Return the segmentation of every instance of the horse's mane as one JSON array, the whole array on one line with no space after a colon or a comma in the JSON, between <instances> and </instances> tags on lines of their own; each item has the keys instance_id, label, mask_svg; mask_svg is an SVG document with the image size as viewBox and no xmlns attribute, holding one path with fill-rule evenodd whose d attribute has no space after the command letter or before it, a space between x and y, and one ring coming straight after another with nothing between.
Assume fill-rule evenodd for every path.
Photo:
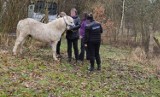
<instances>
[{"instance_id":1,"label":"horse's mane","mask_svg":"<svg viewBox=\"0 0 160 97\"><path fill-rule=\"evenodd\" d=\"M64 17L58 18L46 24L49 25L51 26L49 27L55 27L59 29L61 29L62 26L65 25L63 21L64 21L63 18Z\"/></svg>"},{"instance_id":2,"label":"horse's mane","mask_svg":"<svg viewBox=\"0 0 160 97\"><path fill-rule=\"evenodd\" d=\"M61 18L55 18L57 19L53 20L52 21L47 23L48 24L57 22L64 17L59 17Z\"/></svg>"}]
</instances>

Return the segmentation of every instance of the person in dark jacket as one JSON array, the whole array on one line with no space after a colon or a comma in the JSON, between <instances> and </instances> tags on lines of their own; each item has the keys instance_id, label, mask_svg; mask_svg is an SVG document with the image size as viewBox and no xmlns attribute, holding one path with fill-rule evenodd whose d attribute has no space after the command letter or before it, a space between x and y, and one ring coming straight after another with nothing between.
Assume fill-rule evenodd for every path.
<instances>
[{"instance_id":1,"label":"person in dark jacket","mask_svg":"<svg viewBox=\"0 0 160 97\"><path fill-rule=\"evenodd\" d=\"M78 52L78 46L79 32L78 31L80 27L80 19L77 14L77 10L74 8L72 8L71 11L71 17L74 19L75 27L74 27L67 31L66 35L67 43L67 47L68 45L67 50L68 56L68 60L70 63L72 56L72 44L73 46L74 52L76 61L77 63L79 53Z\"/></svg>"},{"instance_id":2,"label":"person in dark jacket","mask_svg":"<svg viewBox=\"0 0 160 97\"><path fill-rule=\"evenodd\" d=\"M101 40L101 33L103 32L101 24L95 21L94 22L93 15L91 14L89 14L87 18L88 22L87 26L86 24L85 33L85 46L87 46L89 50L89 52L90 58L89 56L90 62L90 66L89 71L93 71L94 69L94 62L96 58L97 68L97 70L101 70L101 61L99 52Z\"/></svg>"},{"instance_id":3,"label":"person in dark jacket","mask_svg":"<svg viewBox=\"0 0 160 97\"><path fill-rule=\"evenodd\" d=\"M85 29L87 22L86 24L87 15L88 15L85 11L83 14L83 18L81 22L81 26L79 31L81 42L81 51L79 55L79 60L83 61L84 59L85 51L86 49L86 59L90 59L88 58L89 56L88 55L88 51L86 47L85 49L84 41Z\"/></svg>"},{"instance_id":4,"label":"person in dark jacket","mask_svg":"<svg viewBox=\"0 0 160 97\"><path fill-rule=\"evenodd\" d=\"M57 44L56 49L57 58L58 57L62 56L60 54L60 52L61 40L62 39L60 39ZM60 15L59 13L58 18L60 18L67 15L66 14L65 12L60 12Z\"/></svg>"}]
</instances>

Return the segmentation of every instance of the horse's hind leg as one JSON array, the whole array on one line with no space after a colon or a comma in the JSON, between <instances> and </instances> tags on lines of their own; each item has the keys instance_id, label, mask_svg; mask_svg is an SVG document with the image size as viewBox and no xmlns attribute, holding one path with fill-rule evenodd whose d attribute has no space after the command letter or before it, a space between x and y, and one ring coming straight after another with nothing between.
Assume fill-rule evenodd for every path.
<instances>
[{"instance_id":1,"label":"horse's hind leg","mask_svg":"<svg viewBox=\"0 0 160 97\"><path fill-rule=\"evenodd\" d=\"M23 40L20 45L20 51L19 49L21 55L23 52L23 44L24 44L26 39L23 39Z\"/></svg>"},{"instance_id":2,"label":"horse's hind leg","mask_svg":"<svg viewBox=\"0 0 160 97\"><path fill-rule=\"evenodd\" d=\"M13 54L16 55L17 54L17 50L20 44L23 42L24 38L25 37L18 36L15 43L13 50Z\"/></svg>"}]
</instances>

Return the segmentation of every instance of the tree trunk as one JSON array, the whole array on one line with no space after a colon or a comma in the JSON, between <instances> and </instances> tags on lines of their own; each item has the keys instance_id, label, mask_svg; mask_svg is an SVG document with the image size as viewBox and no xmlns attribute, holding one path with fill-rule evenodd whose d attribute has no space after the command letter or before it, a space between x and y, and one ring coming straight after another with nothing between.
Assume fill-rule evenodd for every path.
<instances>
[{"instance_id":1,"label":"tree trunk","mask_svg":"<svg viewBox=\"0 0 160 97\"><path fill-rule=\"evenodd\" d=\"M133 41L129 39L130 29L129 25L128 24L127 33L126 42L128 46L130 45L130 41Z\"/></svg>"},{"instance_id":2,"label":"tree trunk","mask_svg":"<svg viewBox=\"0 0 160 97\"><path fill-rule=\"evenodd\" d=\"M133 25L134 37L134 41L136 45L137 43L137 33L135 21Z\"/></svg>"},{"instance_id":3,"label":"tree trunk","mask_svg":"<svg viewBox=\"0 0 160 97\"><path fill-rule=\"evenodd\" d=\"M143 27L144 23L143 18L141 21L141 44L144 48L145 44L145 38L144 25Z\"/></svg>"},{"instance_id":4,"label":"tree trunk","mask_svg":"<svg viewBox=\"0 0 160 97\"><path fill-rule=\"evenodd\" d=\"M122 4L123 8L122 13L120 26L119 31L119 32L121 38L121 42L123 38L123 26L125 13L125 0L123 0L123 6Z\"/></svg>"},{"instance_id":5,"label":"tree trunk","mask_svg":"<svg viewBox=\"0 0 160 97\"><path fill-rule=\"evenodd\" d=\"M123 7L121 20L120 29L122 29L123 25L124 18L125 12L125 0L123 0Z\"/></svg>"}]
</instances>

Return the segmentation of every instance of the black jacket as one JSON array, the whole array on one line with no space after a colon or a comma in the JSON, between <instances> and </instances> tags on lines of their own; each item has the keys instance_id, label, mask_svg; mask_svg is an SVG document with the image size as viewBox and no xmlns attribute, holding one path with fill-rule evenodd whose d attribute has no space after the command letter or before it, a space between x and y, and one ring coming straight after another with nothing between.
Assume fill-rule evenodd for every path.
<instances>
[{"instance_id":1,"label":"black jacket","mask_svg":"<svg viewBox=\"0 0 160 97\"><path fill-rule=\"evenodd\" d=\"M66 34L66 38L69 39L78 39L79 38L79 34L78 30L80 27L80 18L77 16L71 18L75 19L74 20L75 27L74 27L69 30L67 30Z\"/></svg>"},{"instance_id":2,"label":"black jacket","mask_svg":"<svg viewBox=\"0 0 160 97\"><path fill-rule=\"evenodd\" d=\"M103 30L101 24L95 21L92 22L86 25L85 31L85 35L84 40L85 38L84 42L86 43L91 42L100 42L101 40L101 33L103 33Z\"/></svg>"}]
</instances>

